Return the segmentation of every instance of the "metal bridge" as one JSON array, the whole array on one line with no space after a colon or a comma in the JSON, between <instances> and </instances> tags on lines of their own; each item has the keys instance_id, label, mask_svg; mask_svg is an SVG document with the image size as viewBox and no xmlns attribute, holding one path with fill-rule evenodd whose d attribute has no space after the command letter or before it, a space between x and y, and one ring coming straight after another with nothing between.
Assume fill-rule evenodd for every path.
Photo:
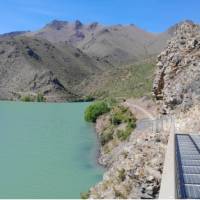
<instances>
[{"instance_id":1,"label":"metal bridge","mask_svg":"<svg viewBox=\"0 0 200 200\"><path fill-rule=\"evenodd\" d=\"M146 128L150 129L154 132L161 132L164 130L170 130L170 134L168 142L163 171L161 183L161 187L159 197L161 199L200 199L200 133L178 133L175 127L175 120L173 116L164 116L160 118L151 119L147 118L138 121L137 128L138 130L142 130Z\"/></svg>"},{"instance_id":2,"label":"metal bridge","mask_svg":"<svg viewBox=\"0 0 200 200\"><path fill-rule=\"evenodd\" d=\"M176 176L177 183L176 181L177 189L177 197L180 198L195 199L199 199L200 197L200 137L199 135L189 134L176 134L175 136L175 140L176 162L176 172L177 178Z\"/></svg>"},{"instance_id":3,"label":"metal bridge","mask_svg":"<svg viewBox=\"0 0 200 200\"><path fill-rule=\"evenodd\" d=\"M172 199L200 199L200 135L196 133L186 134L175 133L170 136L167 149L162 178L159 198L161 199L165 198Z\"/></svg>"}]
</instances>

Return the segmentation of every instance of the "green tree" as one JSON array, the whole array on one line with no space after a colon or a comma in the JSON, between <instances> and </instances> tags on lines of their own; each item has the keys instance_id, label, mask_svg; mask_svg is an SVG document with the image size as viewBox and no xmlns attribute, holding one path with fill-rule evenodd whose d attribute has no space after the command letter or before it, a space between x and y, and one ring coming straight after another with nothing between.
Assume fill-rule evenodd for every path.
<instances>
[{"instance_id":1,"label":"green tree","mask_svg":"<svg viewBox=\"0 0 200 200\"><path fill-rule=\"evenodd\" d=\"M38 93L36 99L37 102L44 102L45 101L45 97L40 93Z\"/></svg>"},{"instance_id":2,"label":"green tree","mask_svg":"<svg viewBox=\"0 0 200 200\"><path fill-rule=\"evenodd\" d=\"M98 101L91 104L91 105L86 108L85 113L85 120L89 122L96 122L96 119L101 115L110 111L110 108L109 108L107 103L103 101Z\"/></svg>"},{"instance_id":3,"label":"green tree","mask_svg":"<svg viewBox=\"0 0 200 200\"><path fill-rule=\"evenodd\" d=\"M90 194L89 190L88 192L82 192L80 195L81 199L88 199Z\"/></svg>"},{"instance_id":4,"label":"green tree","mask_svg":"<svg viewBox=\"0 0 200 200\"><path fill-rule=\"evenodd\" d=\"M22 96L20 99L20 100L26 102L30 102L34 100L30 97L32 96L27 96L29 95L25 96Z\"/></svg>"}]
</instances>

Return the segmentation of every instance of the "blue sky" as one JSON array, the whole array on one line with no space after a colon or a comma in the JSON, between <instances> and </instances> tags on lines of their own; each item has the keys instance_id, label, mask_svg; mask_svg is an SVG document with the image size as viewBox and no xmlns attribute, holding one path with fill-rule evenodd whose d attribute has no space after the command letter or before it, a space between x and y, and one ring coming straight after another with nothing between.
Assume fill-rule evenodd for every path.
<instances>
[{"instance_id":1,"label":"blue sky","mask_svg":"<svg viewBox=\"0 0 200 200\"><path fill-rule=\"evenodd\" d=\"M150 32L162 32L175 23L185 19L190 19L198 23L200 22L200 0L0 0L0 33L22 30L38 30L51 20L56 19L71 21L78 19L83 22L86 23L97 21L103 24L134 24Z\"/></svg>"}]
</instances>

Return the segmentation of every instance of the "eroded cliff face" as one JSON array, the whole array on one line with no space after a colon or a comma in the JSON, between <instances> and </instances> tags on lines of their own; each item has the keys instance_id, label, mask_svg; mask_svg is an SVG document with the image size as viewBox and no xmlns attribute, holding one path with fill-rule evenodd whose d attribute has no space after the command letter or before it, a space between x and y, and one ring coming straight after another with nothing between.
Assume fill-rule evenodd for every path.
<instances>
[{"instance_id":1,"label":"eroded cliff face","mask_svg":"<svg viewBox=\"0 0 200 200\"><path fill-rule=\"evenodd\" d=\"M184 110L190 107L195 103L200 101L200 26L190 21L185 21L178 26L176 32L175 36L169 41L166 48L161 53L158 57L157 68L155 78L153 85L153 93L156 99L157 100L161 100L162 104L163 112L168 112L177 108Z\"/></svg>"}]
</instances>

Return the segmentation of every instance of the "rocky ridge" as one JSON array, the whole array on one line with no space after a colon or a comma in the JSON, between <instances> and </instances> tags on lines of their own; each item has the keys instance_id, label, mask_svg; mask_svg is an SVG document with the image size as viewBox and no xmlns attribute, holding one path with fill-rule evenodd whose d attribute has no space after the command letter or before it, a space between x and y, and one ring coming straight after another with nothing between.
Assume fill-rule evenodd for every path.
<instances>
[{"instance_id":1,"label":"rocky ridge","mask_svg":"<svg viewBox=\"0 0 200 200\"><path fill-rule=\"evenodd\" d=\"M33 36L41 38L46 39L53 43L61 43L65 42L80 49L88 55L97 59L106 61L114 65L129 64L151 56L157 55L162 49L165 45L167 40L173 35L173 31L167 31L157 35L146 31L141 29L135 25L132 24L128 25L123 25L119 24L107 26L99 23L95 22L89 24L85 24L78 20L71 22L58 20L54 20L48 24L41 29L35 32L31 32L26 34L28 36Z\"/></svg>"},{"instance_id":2,"label":"rocky ridge","mask_svg":"<svg viewBox=\"0 0 200 200\"><path fill-rule=\"evenodd\" d=\"M165 113L178 108L184 110L190 107L200 101L200 26L190 21L186 21L179 25L177 29L174 37L169 41L166 49L157 57L158 61L156 74L153 86L153 93L156 99L161 101L163 105L163 112Z\"/></svg>"}]
</instances>

